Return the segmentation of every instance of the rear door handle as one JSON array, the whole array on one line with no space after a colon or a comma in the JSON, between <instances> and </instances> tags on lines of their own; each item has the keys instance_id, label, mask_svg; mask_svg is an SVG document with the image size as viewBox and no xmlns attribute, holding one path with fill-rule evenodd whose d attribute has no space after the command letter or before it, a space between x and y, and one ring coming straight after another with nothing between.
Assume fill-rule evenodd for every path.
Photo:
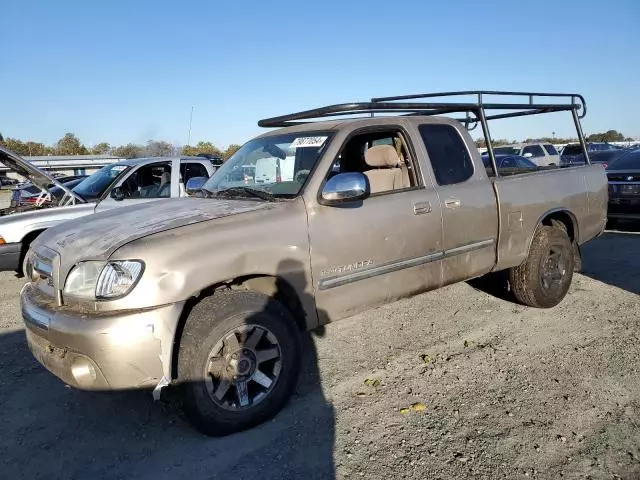
<instances>
[{"instance_id":1,"label":"rear door handle","mask_svg":"<svg viewBox=\"0 0 640 480\"><path fill-rule=\"evenodd\" d=\"M452 209L459 208L461 205L461 201L458 199L449 199L445 201L445 207L448 208Z\"/></svg>"},{"instance_id":2,"label":"rear door handle","mask_svg":"<svg viewBox=\"0 0 640 480\"><path fill-rule=\"evenodd\" d=\"M431 211L431 206L429 202L425 202L419 202L414 204L413 207L413 214L418 215L432 212Z\"/></svg>"}]
</instances>

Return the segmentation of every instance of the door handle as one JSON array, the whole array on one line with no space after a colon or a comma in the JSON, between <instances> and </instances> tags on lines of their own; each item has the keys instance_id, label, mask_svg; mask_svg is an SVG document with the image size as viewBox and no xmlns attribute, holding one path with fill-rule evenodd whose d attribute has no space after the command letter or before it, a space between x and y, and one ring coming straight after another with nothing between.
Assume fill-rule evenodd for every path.
<instances>
[{"instance_id":1,"label":"door handle","mask_svg":"<svg viewBox=\"0 0 640 480\"><path fill-rule=\"evenodd\" d=\"M419 202L414 204L413 207L413 212L416 216L417 215L423 214L431 212L431 206L429 202L425 202Z\"/></svg>"},{"instance_id":2,"label":"door handle","mask_svg":"<svg viewBox=\"0 0 640 480\"><path fill-rule=\"evenodd\" d=\"M452 209L459 208L461 205L461 201L458 199L449 199L445 201L445 207L448 208Z\"/></svg>"}]
</instances>

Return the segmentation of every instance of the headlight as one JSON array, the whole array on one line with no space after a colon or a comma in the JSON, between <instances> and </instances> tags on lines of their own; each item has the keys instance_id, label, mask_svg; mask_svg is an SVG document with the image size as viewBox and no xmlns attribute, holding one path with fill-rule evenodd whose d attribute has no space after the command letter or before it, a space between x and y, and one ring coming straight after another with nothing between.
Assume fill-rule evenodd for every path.
<instances>
[{"instance_id":1,"label":"headlight","mask_svg":"<svg viewBox=\"0 0 640 480\"><path fill-rule=\"evenodd\" d=\"M69 273L65 284L64 293L83 298L92 299L104 299L121 297L129 293L139 279L143 271L144 264L139 261L112 261L105 264L104 262L87 261L79 264Z\"/></svg>"},{"instance_id":2,"label":"headlight","mask_svg":"<svg viewBox=\"0 0 640 480\"><path fill-rule=\"evenodd\" d=\"M124 296L131 290L141 276L143 269L143 264L139 261L116 261L108 263L103 269L99 277L95 291L96 298L112 298Z\"/></svg>"}]
</instances>

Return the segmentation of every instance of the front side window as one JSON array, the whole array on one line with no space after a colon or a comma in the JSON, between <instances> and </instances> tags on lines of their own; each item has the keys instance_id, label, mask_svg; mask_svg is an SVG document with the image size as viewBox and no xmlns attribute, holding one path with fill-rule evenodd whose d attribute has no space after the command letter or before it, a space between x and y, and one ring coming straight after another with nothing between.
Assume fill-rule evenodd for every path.
<instances>
[{"instance_id":1,"label":"front side window","mask_svg":"<svg viewBox=\"0 0 640 480\"><path fill-rule=\"evenodd\" d=\"M523 148L522 155L525 156L528 154L533 157L544 157L545 155L544 151L540 145L530 145Z\"/></svg>"},{"instance_id":2,"label":"front side window","mask_svg":"<svg viewBox=\"0 0 640 480\"><path fill-rule=\"evenodd\" d=\"M415 162L411 155L410 150L404 136L398 128L391 130L376 128L370 131L356 134L349 138L341 150L329 174L331 176L338 173L359 172L369 179L370 191L372 195L399 191L421 185L421 180L415 167Z\"/></svg>"},{"instance_id":3,"label":"front side window","mask_svg":"<svg viewBox=\"0 0 640 480\"><path fill-rule=\"evenodd\" d=\"M132 173L123 183L122 188L124 194L126 198L166 198L170 197L171 180L171 164L168 162L161 162L142 166Z\"/></svg>"},{"instance_id":4,"label":"front side window","mask_svg":"<svg viewBox=\"0 0 640 480\"><path fill-rule=\"evenodd\" d=\"M419 126L419 130L427 151L437 183L442 186L461 183L471 178L474 172L474 167L469 153L463 140L455 128L449 125L435 124L428 124Z\"/></svg>"},{"instance_id":5,"label":"front side window","mask_svg":"<svg viewBox=\"0 0 640 480\"><path fill-rule=\"evenodd\" d=\"M255 138L244 145L224 163L223 163L203 186L203 190L214 193L232 189L237 192L243 189L247 191L260 191L267 195L286 198L292 198L299 195L310 173L314 168L330 141L333 134L329 132L310 131Z\"/></svg>"}]
</instances>

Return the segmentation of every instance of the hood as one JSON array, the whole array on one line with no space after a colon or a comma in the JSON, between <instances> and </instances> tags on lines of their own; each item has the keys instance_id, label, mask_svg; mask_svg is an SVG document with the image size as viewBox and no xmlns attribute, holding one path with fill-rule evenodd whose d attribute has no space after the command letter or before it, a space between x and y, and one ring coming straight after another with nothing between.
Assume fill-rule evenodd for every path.
<instances>
[{"instance_id":1,"label":"hood","mask_svg":"<svg viewBox=\"0 0 640 480\"><path fill-rule=\"evenodd\" d=\"M154 234L192 224L213 220L224 217L273 207L278 204L248 200L228 200L188 197L179 199L171 199L148 202L136 205L112 209L92 215L89 221L85 218L69 221L47 230L34 241L34 249L43 244L61 254L61 261L66 265L72 265L81 260L106 260L118 248L132 241Z\"/></svg>"},{"instance_id":2,"label":"hood","mask_svg":"<svg viewBox=\"0 0 640 480\"><path fill-rule=\"evenodd\" d=\"M82 203L85 201L60 183L53 177L18 155L5 148L0 145L0 162L7 167L31 181L35 185L43 190L48 191L52 186L56 186L74 199L76 203Z\"/></svg>"}]
</instances>

